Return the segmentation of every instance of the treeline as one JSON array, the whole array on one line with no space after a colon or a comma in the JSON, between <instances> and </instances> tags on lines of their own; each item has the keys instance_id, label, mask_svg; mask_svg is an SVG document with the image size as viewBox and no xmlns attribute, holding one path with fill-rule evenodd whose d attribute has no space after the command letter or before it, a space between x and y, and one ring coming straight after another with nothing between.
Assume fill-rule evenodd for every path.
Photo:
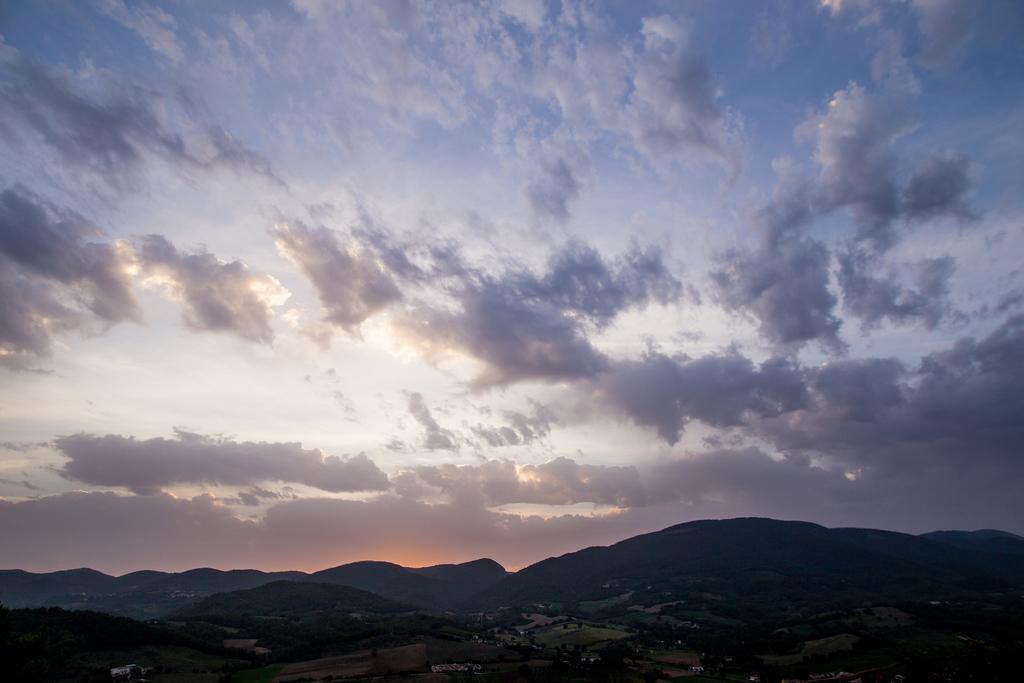
<instances>
[{"instance_id":1,"label":"treeline","mask_svg":"<svg viewBox=\"0 0 1024 683\"><path fill-rule=\"evenodd\" d=\"M0 605L0 670L4 681L31 683L83 676L82 672L76 670L78 656L84 652L94 650L125 649L148 645L174 645L192 648L209 653L220 653L221 649L180 632L126 618L88 611L69 611L58 608L9 609Z\"/></svg>"}]
</instances>

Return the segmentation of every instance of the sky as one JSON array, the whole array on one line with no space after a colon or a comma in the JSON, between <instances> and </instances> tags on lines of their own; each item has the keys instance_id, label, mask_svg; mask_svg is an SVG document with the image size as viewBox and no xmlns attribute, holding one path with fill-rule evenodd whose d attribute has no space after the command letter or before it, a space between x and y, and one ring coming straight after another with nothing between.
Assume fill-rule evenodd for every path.
<instances>
[{"instance_id":1,"label":"sky","mask_svg":"<svg viewBox=\"0 0 1024 683\"><path fill-rule=\"evenodd\" d=\"M420 565L491 557L510 568L694 519L760 516L906 531L995 528L1024 533L1024 47L1024 6L1012 0L812 0L607 3L553 0L474 2L157 2L39 0L0 5L0 566L40 571L86 566L114 573L203 566L314 570L364 558Z\"/></svg>"}]
</instances>

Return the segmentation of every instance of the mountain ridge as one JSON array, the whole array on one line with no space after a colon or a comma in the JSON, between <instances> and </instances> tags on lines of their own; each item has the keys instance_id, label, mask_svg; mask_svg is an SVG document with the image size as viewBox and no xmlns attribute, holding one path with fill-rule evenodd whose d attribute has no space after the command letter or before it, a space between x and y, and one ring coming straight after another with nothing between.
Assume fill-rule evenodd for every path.
<instances>
[{"instance_id":1,"label":"mountain ridge","mask_svg":"<svg viewBox=\"0 0 1024 683\"><path fill-rule=\"evenodd\" d=\"M205 567L174 573L145 570L114 577L86 568L38 574L16 570L0 570L0 601L10 606L50 605L98 609L116 614L161 616L184 608L214 594L252 589L277 581L347 586L398 603L426 609L483 610L545 602L573 604L606 600L629 593L637 601L664 602L667 597L700 601L708 595L743 600L755 610L784 605L800 610L802 606L900 598L943 599L957 595L1004 591L1024 583L1024 538L998 530L928 532L920 535L856 527L828 527L808 521L745 518L693 520L632 537L607 546L592 546L542 560L512 573L488 557L463 563L408 567L385 561L357 561L313 572L265 572L250 569L222 570Z\"/></svg>"}]
</instances>

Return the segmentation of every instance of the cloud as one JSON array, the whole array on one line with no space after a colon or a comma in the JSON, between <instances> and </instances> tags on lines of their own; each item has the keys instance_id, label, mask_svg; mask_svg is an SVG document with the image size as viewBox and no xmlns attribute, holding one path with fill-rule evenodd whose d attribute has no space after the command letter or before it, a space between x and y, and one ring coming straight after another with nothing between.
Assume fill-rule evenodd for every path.
<instances>
[{"instance_id":1,"label":"cloud","mask_svg":"<svg viewBox=\"0 0 1024 683\"><path fill-rule=\"evenodd\" d=\"M420 121L430 121L447 128L458 126L470 115L464 88L450 64L438 58L434 51L439 30L431 23L439 9L414 3L404 2L377 3L367 7L355 7L339 3L302 0L294 5L314 34L306 39L313 48L308 57L330 65L329 73L341 76L329 80L327 89L339 95L331 104L335 109L341 135L350 139L365 134L360 128L374 128L383 120L395 129L407 131Z\"/></svg>"},{"instance_id":2,"label":"cloud","mask_svg":"<svg viewBox=\"0 0 1024 683\"><path fill-rule=\"evenodd\" d=\"M68 78L17 56L1 62L3 79L0 83L0 110L7 114L9 122L19 121L25 129L11 134L35 137L55 152L63 164L92 172L102 182L116 189L135 185L148 155L159 158L183 171L225 169L260 175L281 185L267 160L218 126L191 119L188 112L194 108L190 102L168 99L141 87L129 86L100 98L77 90ZM173 109L190 124L178 132L170 128L166 109Z\"/></svg>"},{"instance_id":3,"label":"cloud","mask_svg":"<svg viewBox=\"0 0 1024 683\"><path fill-rule=\"evenodd\" d=\"M955 261L950 256L924 260L917 265L917 290L904 288L895 278L872 274L884 266L881 256L899 240L894 221L919 222L944 215L970 221L975 217L965 199L970 188L969 161L959 153L934 156L924 161L903 187L896 176L897 160L891 149L893 141L915 124L906 96L897 94L872 95L855 83L833 95L826 113L813 116L798 127L798 134L815 140L815 156L820 174L809 182L790 159L777 159L773 164L779 177L771 198L753 214L753 225L760 231L757 248L734 248L720 255L710 275L719 302L727 309L755 317L762 337L780 347L798 347L816 340L827 350L838 353L846 349L839 335L841 321L835 314L837 299L830 286L832 254L823 243L806 234L816 219L840 207L848 207L859 225L843 253L837 256L839 266L837 278L844 295L844 310L860 318L865 329L875 328L883 318L897 324L921 323L930 330L946 317L957 317L947 298Z\"/></svg>"},{"instance_id":4,"label":"cloud","mask_svg":"<svg viewBox=\"0 0 1024 683\"><path fill-rule=\"evenodd\" d=\"M937 472L954 480L973 471L980 478L997 472L1003 478L1021 468L1016 448L1024 434L1018 416L1024 408L1024 400L1017 389L1024 376L1024 316L1012 316L984 338L965 337L945 349L924 356L917 368L910 371L894 360L840 361L810 373L810 400L803 409L761 421L751 430L786 452L816 454L851 468L864 467L874 470L877 476Z\"/></svg>"},{"instance_id":5,"label":"cloud","mask_svg":"<svg viewBox=\"0 0 1024 683\"><path fill-rule=\"evenodd\" d=\"M549 435L556 418L552 410L545 405L534 402L531 415L516 411L504 411L503 415L506 420L506 424L498 426L492 426L479 424L471 428L473 434L482 439L489 447L494 448L509 446L528 445Z\"/></svg>"},{"instance_id":6,"label":"cloud","mask_svg":"<svg viewBox=\"0 0 1024 683\"><path fill-rule=\"evenodd\" d=\"M185 325L197 331L229 332L249 341L270 343L274 336L271 324L272 307L282 304L290 294L273 276L252 271L241 261L224 262L207 252L182 253L162 235L150 235L139 239L137 257L143 275L156 283L165 285L173 298L181 302Z\"/></svg>"},{"instance_id":7,"label":"cloud","mask_svg":"<svg viewBox=\"0 0 1024 683\"><path fill-rule=\"evenodd\" d=\"M138 239L136 248L124 241L104 242L91 241L103 233L80 214L55 206L23 188L9 188L0 194L0 322L0 364L23 369L50 355L55 335L68 332L97 333L121 321L141 321L141 313L132 291L133 275L137 270L145 277L166 286L173 297L182 303L185 323L193 330L228 331L248 340L267 342L272 341L271 307L280 304L289 294L273 277L251 271L240 261L225 263L207 252L181 253L163 236L153 235Z\"/></svg>"},{"instance_id":8,"label":"cloud","mask_svg":"<svg viewBox=\"0 0 1024 683\"><path fill-rule=\"evenodd\" d=\"M810 117L799 129L800 134L815 140L815 159L821 168L816 183L816 201L823 211L847 206L859 222L858 239L866 241L883 250L891 246L896 239L891 230L891 222L900 214L899 191L895 177L895 159L891 150L891 142L910 131L917 122L905 96L889 94L870 94L858 83L851 83L846 89L835 92L829 102L826 112Z\"/></svg>"},{"instance_id":9,"label":"cloud","mask_svg":"<svg viewBox=\"0 0 1024 683\"><path fill-rule=\"evenodd\" d=\"M325 228L309 228L301 223L278 224L272 231L278 250L304 273L313 285L325 310L325 320L351 332L370 316L401 299L402 295L394 279L371 250L341 245L335 233Z\"/></svg>"},{"instance_id":10,"label":"cloud","mask_svg":"<svg viewBox=\"0 0 1024 683\"><path fill-rule=\"evenodd\" d=\"M534 467L529 476L504 461L489 461L458 471L435 467L426 472L448 487L453 502L430 503L389 494L368 500L306 499L274 501L260 520L240 521L224 503L208 494L185 500L165 494L127 496L109 492L71 493L14 502L0 501L0 555L18 558L19 567L37 572L85 565L116 574L146 568L179 571L199 566L313 570L369 558L416 566L491 557L513 568L578 548L609 543L688 520L757 515L788 519L810 519L833 526L852 525L920 532L941 528L1003 528L1019 532L1022 509L1017 480L990 469L940 470L915 467L904 473L824 469L799 458L782 458L751 448L714 450L636 466L591 466L560 458ZM523 516L480 508L481 501L521 499L548 500L602 499L644 505L602 515L557 514L549 517ZM458 498L461 489L472 497Z\"/></svg>"},{"instance_id":11,"label":"cloud","mask_svg":"<svg viewBox=\"0 0 1024 683\"><path fill-rule=\"evenodd\" d=\"M678 158L682 152L696 152L717 160L731 167L737 163L729 149L724 113L717 103L718 96L709 70L701 54L695 49L689 27L668 16L644 17L641 27L645 47L633 79L633 91L628 106L630 114L630 130L638 148L651 159Z\"/></svg>"},{"instance_id":12,"label":"cloud","mask_svg":"<svg viewBox=\"0 0 1024 683\"><path fill-rule=\"evenodd\" d=\"M480 510L468 515L465 508L451 505L434 505L388 496L366 501L309 498L275 503L260 521L242 521L211 495L182 500L167 494L132 496L100 492L56 495L15 503L0 500L0 553L17 558L19 567L36 572L84 565L119 574L143 568L181 571L199 566L314 570L370 558L417 566L492 557L514 568L573 547L615 541L651 528L651 519L563 515L548 519Z\"/></svg>"},{"instance_id":13,"label":"cloud","mask_svg":"<svg viewBox=\"0 0 1024 683\"><path fill-rule=\"evenodd\" d=\"M846 348L839 336L841 322L834 312L837 300L829 288L830 254L825 246L812 238L789 234L776 237L765 236L757 249L732 249L721 255L711 276L719 300L727 309L752 315L758 322L758 329L762 337L781 347L798 347L808 342L818 341L825 349L836 352Z\"/></svg>"},{"instance_id":14,"label":"cloud","mask_svg":"<svg viewBox=\"0 0 1024 683\"><path fill-rule=\"evenodd\" d=\"M769 417L788 413L803 407L806 400L806 392L800 370L786 359L771 359L756 367L749 359L734 353L693 358L684 356L675 358L649 351L641 360L617 362L593 384L592 397L598 404L627 417L638 425L654 427L661 439L673 444L678 441L686 424L694 418L714 427L742 426L750 416Z\"/></svg>"},{"instance_id":15,"label":"cloud","mask_svg":"<svg viewBox=\"0 0 1024 683\"><path fill-rule=\"evenodd\" d=\"M911 219L922 220L944 215L950 215L965 220L970 220L976 217L964 199L971 186L969 175L969 161L965 156L958 154L941 155L929 158L911 179L903 191L902 208L905 215Z\"/></svg>"},{"instance_id":16,"label":"cloud","mask_svg":"<svg viewBox=\"0 0 1024 683\"><path fill-rule=\"evenodd\" d=\"M798 128L799 136L812 139L815 144L815 157L820 169L814 188L814 210L818 215L842 207L848 208L859 224L855 239L883 253L900 239L892 224L899 218L916 221L947 215L968 221L975 216L964 200L970 188L969 161L963 155L955 153L933 156L920 164L903 188L897 174L898 160L893 150L894 142L917 126L917 118L911 109L912 98L904 90L870 93L857 83L851 83L847 88L834 93L825 112L811 117Z\"/></svg>"},{"instance_id":17,"label":"cloud","mask_svg":"<svg viewBox=\"0 0 1024 683\"><path fill-rule=\"evenodd\" d=\"M539 30L544 23L546 8L543 0L503 0L500 4L500 11L512 18L530 30L535 31Z\"/></svg>"},{"instance_id":18,"label":"cloud","mask_svg":"<svg viewBox=\"0 0 1024 683\"><path fill-rule=\"evenodd\" d=\"M513 268L495 277L468 269L448 293L459 305L454 311L422 307L412 309L400 324L430 352L461 351L478 360L484 367L473 381L478 388L504 385L526 380L558 381L592 377L607 368L607 359L588 341L588 329L603 329L622 311L654 302L668 304L681 297L682 285L668 270L659 249L632 247L624 256L608 264L594 248L573 241L552 255L545 272L539 276L525 269Z\"/></svg>"},{"instance_id":19,"label":"cloud","mask_svg":"<svg viewBox=\"0 0 1024 683\"><path fill-rule=\"evenodd\" d=\"M446 450L458 450L458 444L453 433L441 427L433 417L421 394L417 392L409 393L408 402L408 409L415 420L424 428L425 436L422 443L423 447L429 450L441 449Z\"/></svg>"},{"instance_id":20,"label":"cloud","mask_svg":"<svg viewBox=\"0 0 1024 683\"><path fill-rule=\"evenodd\" d=\"M971 34L973 21L977 9L977 4L968 0L912 0L911 5L917 15L918 27L922 40L919 58L922 62L930 66L940 66L956 59L963 49Z\"/></svg>"},{"instance_id":21,"label":"cloud","mask_svg":"<svg viewBox=\"0 0 1024 683\"><path fill-rule=\"evenodd\" d=\"M185 61L185 53L176 36L176 23L173 17L158 7L143 3L134 3L130 6L119 0L103 0L99 5L99 9L105 14L136 34L146 43L149 48L176 63Z\"/></svg>"},{"instance_id":22,"label":"cloud","mask_svg":"<svg viewBox=\"0 0 1024 683\"><path fill-rule=\"evenodd\" d=\"M32 361L49 356L55 334L67 332L93 332L125 320L138 321L141 315L131 290L130 249L122 243L102 243L88 240L100 234L100 230L78 214L55 206L23 188L9 188L0 195L0 364L25 369Z\"/></svg>"},{"instance_id":23,"label":"cloud","mask_svg":"<svg viewBox=\"0 0 1024 683\"><path fill-rule=\"evenodd\" d=\"M97 436L83 433L60 437L54 443L59 452L69 459L59 471L67 478L98 486L120 486L139 491L148 491L179 484L250 485L271 481L299 483L329 492L383 490L388 487L388 477L364 454L342 457L325 454L317 449L305 449L298 443L238 442L225 437L214 437L176 430L174 439L156 438L143 440L116 435Z\"/></svg>"},{"instance_id":24,"label":"cloud","mask_svg":"<svg viewBox=\"0 0 1024 683\"><path fill-rule=\"evenodd\" d=\"M837 277L843 293L844 309L859 318L864 329L878 327L882 320L888 319L895 324L917 323L927 330L935 329L944 320L963 317L954 310L950 298L950 282L956 267L955 259L949 256L919 260L910 268L915 274L916 289L905 288L894 275L873 276L870 272L880 269L877 256L854 249L850 249L838 256L839 266Z\"/></svg>"},{"instance_id":25,"label":"cloud","mask_svg":"<svg viewBox=\"0 0 1024 683\"><path fill-rule=\"evenodd\" d=\"M531 211L536 220L553 220L563 224L570 218L569 203L579 195L580 181L575 170L563 156L544 163L538 176L527 186L526 191Z\"/></svg>"},{"instance_id":26,"label":"cloud","mask_svg":"<svg viewBox=\"0 0 1024 683\"><path fill-rule=\"evenodd\" d=\"M293 493L284 493L265 489L258 487L254 487L246 491L238 491L238 502L242 505L252 507L258 506L267 501L281 500L290 498L294 499L298 497Z\"/></svg>"},{"instance_id":27,"label":"cloud","mask_svg":"<svg viewBox=\"0 0 1024 683\"><path fill-rule=\"evenodd\" d=\"M760 233L757 248L734 248L719 255L710 276L719 302L727 309L753 316L758 322L761 336L780 347L798 347L811 341L818 341L827 350L840 351L845 347L839 337L841 323L834 313L837 299L830 290L830 253L824 245L803 233L815 216L811 201L812 190L791 160L779 159L773 165L779 177L771 198L753 214L753 223Z\"/></svg>"},{"instance_id":28,"label":"cloud","mask_svg":"<svg viewBox=\"0 0 1024 683\"><path fill-rule=\"evenodd\" d=\"M18 503L0 501L0 547L12 550L20 546L26 552L18 554L18 564L27 568L44 571L86 566L122 573L138 569L159 567L181 571L200 565L232 567L249 566L252 560L250 545L257 533L256 523L238 520L226 506L217 505L212 497L202 496L191 499L178 499L168 494L152 496L122 496L110 492L96 493L76 492L39 498Z\"/></svg>"},{"instance_id":29,"label":"cloud","mask_svg":"<svg viewBox=\"0 0 1024 683\"><path fill-rule=\"evenodd\" d=\"M826 411L843 419L859 422L866 422L874 419L882 412L899 405L905 400L905 389L903 381L906 375L906 368L898 360L890 358L869 358L830 363L823 366L813 372L809 383L812 390Z\"/></svg>"},{"instance_id":30,"label":"cloud","mask_svg":"<svg viewBox=\"0 0 1024 683\"><path fill-rule=\"evenodd\" d=\"M466 286L458 296L460 309L453 311L426 309L415 310L402 324L404 331L416 338L429 355L442 355L454 349L467 354L483 365L472 382L478 389L530 380L555 381L591 376L606 368L606 358L591 345L579 323L558 307L544 300L522 298L514 287L507 287L505 282L487 279Z\"/></svg>"},{"instance_id":31,"label":"cloud","mask_svg":"<svg viewBox=\"0 0 1024 683\"><path fill-rule=\"evenodd\" d=\"M647 495L636 467L581 464L569 458L560 457L538 465L518 465L512 460L486 460L477 465L461 465L449 464L409 468L396 475L396 483L422 496L426 491L435 490L453 504L460 506L489 507L511 504L538 504L559 506L585 502L626 507L647 505Z\"/></svg>"},{"instance_id":32,"label":"cloud","mask_svg":"<svg viewBox=\"0 0 1024 683\"><path fill-rule=\"evenodd\" d=\"M874 0L818 0L819 9L827 10L833 17L848 11L853 11L864 12L870 10L874 4Z\"/></svg>"}]
</instances>

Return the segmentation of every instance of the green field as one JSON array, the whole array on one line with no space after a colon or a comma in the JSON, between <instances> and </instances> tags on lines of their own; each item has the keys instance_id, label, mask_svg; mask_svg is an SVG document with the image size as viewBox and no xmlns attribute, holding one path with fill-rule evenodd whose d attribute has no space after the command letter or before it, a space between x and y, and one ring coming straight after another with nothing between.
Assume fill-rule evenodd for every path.
<instances>
[{"instance_id":1,"label":"green field","mask_svg":"<svg viewBox=\"0 0 1024 683\"><path fill-rule=\"evenodd\" d=\"M264 667L239 671L232 674L231 683L271 683L282 667L282 665L272 665Z\"/></svg>"},{"instance_id":2,"label":"green field","mask_svg":"<svg viewBox=\"0 0 1024 683\"><path fill-rule=\"evenodd\" d=\"M858 636L847 633L806 641L798 653L783 655L764 655L760 657L765 663L777 666L784 666L796 664L815 656L825 656L852 650L855 643L859 640Z\"/></svg>"},{"instance_id":3,"label":"green field","mask_svg":"<svg viewBox=\"0 0 1024 683\"><path fill-rule=\"evenodd\" d=\"M537 632L536 639L540 645L553 648L561 645L572 646L576 645L587 646L609 641L618 640L631 637L632 633L620 629L608 628L586 625L578 629L575 624L570 624L567 629L557 625Z\"/></svg>"},{"instance_id":4,"label":"green field","mask_svg":"<svg viewBox=\"0 0 1024 683\"><path fill-rule=\"evenodd\" d=\"M632 595L632 591L601 600L587 601L583 601L578 604L578 609L583 612L595 612L604 609L620 605L628 601Z\"/></svg>"}]
</instances>

